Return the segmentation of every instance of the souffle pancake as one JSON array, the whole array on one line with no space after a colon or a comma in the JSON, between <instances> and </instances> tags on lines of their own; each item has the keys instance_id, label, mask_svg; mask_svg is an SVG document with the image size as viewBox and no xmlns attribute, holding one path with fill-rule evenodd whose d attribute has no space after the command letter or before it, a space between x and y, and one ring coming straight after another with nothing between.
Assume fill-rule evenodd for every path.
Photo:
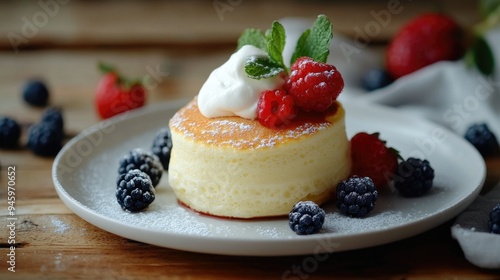
<instances>
[{"instance_id":1,"label":"souffle pancake","mask_svg":"<svg viewBox=\"0 0 500 280\"><path fill-rule=\"evenodd\" d=\"M310 31L306 31L298 42L288 67L284 62L285 31L279 22L274 22L271 29L265 32L255 29L245 30L239 39L237 49L224 64L213 70L194 99L176 113L169 122L172 139L172 147L168 173L170 185L180 203L198 212L221 217L249 219L287 215L297 202L306 200L321 204L332 198L337 184L348 177L351 169L350 144L346 134L344 108L337 98L344 88L343 78L335 66L326 63L332 31L331 22L324 16L319 16Z\"/></svg>"},{"instance_id":2,"label":"souffle pancake","mask_svg":"<svg viewBox=\"0 0 500 280\"><path fill-rule=\"evenodd\" d=\"M176 113L169 123L172 135L173 148L171 155L169 171L169 182L179 201L196 211L216 216L243 218L265 217L287 215L294 204L301 200L311 200L320 204L331 198L335 191L335 186L349 175L350 169L349 143L345 130L345 113L341 104L337 101L331 113L322 118L313 118L296 121L287 128L278 130L263 127L258 121L234 117L206 118L199 112L196 98Z\"/></svg>"}]
</instances>

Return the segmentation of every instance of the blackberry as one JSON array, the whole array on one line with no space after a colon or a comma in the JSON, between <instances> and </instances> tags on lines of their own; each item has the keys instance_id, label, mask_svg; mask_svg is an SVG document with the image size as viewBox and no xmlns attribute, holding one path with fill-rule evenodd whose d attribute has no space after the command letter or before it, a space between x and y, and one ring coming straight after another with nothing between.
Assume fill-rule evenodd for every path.
<instances>
[{"instance_id":1,"label":"blackberry","mask_svg":"<svg viewBox=\"0 0 500 280\"><path fill-rule=\"evenodd\" d=\"M171 133L168 128L161 128L157 133L154 138L152 146L152 150L153 154L157 156L161 163L164 170L168 172L169 163L171 154L172 144Z\"/></svg>"},{"instance_id":2,"label":"blackberry","mask_svg":"<svg viewBox=\"0 0 500 280\"><path fill-rule=\"evenodd\" d=\"M489 215L488 228L490 232L490 233L499 234L500 234L500 203L498 203L491 211Z\"/></svg>"},{"instance_id":3,"label":"blackberry","mask_svg":"<svg viewBox=\"0 0 500 280\"><path fill-rule=\"evenodd\" d=\"M474 124L469 127L466 132L464 136L466 140L470 142L480 153L484 157L490 156L496 153L500 150L498 142L496 137L494 133L492 133L487 124L483 123L477 123L479 124Z\"/></svg>"},{"instance_id":4,"label":"blackberry","mask_svg":"<svg viewBox=\"0 0 500 280\"><path fill-rule=\"evenodd\" d=\"M368 70L362 77L361 84L362 82L362 87L368 91L373 91L377 89L382 88L392 83L393 81L392 77L383 69L379 68L375 68Z\"/></svg>"},{"instance_id":5,"label":"blackberry","mask_svg":"<svg viewBox=\"0 0 500 280\"><path fill-rule=\"evenodd\" d=\"M430 165L429 161L415 158L409 158L405 161L403 161L398 164L398 168L394 180L394 186L403 196L408 197L416 197L422 195L426 192L432 187L434 176L434 170Z\"/></svg>"},{"instance_id":6,"label":"blackberry","mask_svg":"<svg viewBox=\"0 0 500 280\"><path fill-rule=\"evenodd\" d=\"M0 147L3 148L10 148L14 147L18 144L20 137L21 133L21 129L19 124L13 119L8 117L0 117Z\"/></svg>"},{"instance_id":7,"label":"blackberry","mask_svg":"<svg viewBox=\"0 0 500 280\"><path fill-rule=\"evenodd\" d=\"M336 192L336 205L342 214L354 217L358 217L360 218L365 216L374 209L378 194L375 186L371 178L367 177L362 177L354 176L346 180L341 182L337 185Z\"/></svg>"},{"instance_id":8,"label":"blackberry","mask_svg":"<svg viewBox=\"0 0 500 280\"><path fill-rule=\"evenodd\" d=\"M42 107L48 105L49 92L46 86L42 81L38 80L31 80L26 83L23 89L22 94L24 100L29 104L33 106L37 106Z\"/></svg>"},{"instance_id":9,"label":"blackberry","mask_svg":"<svg viewBox=\"0 0 500 280\"><path fill-rule=\"evenodd\" d=\"M298 234L301 235L313 234L319 232L322 227L324 223L325 218L325 214L324 210L315 203L311 201L300 201L294 205L289 215L289 225L292 230Z\"/></svg>"},{"instance_id":10,"label":"blackberry","mask_svg":"<svg viewBox=\"0 0 500 280\"><path fill-rule=\"evenodd\" d=\"M162 176L163 169L160 161L157 156L150 154L146 152L141 149L135 149L131 151L120 160L118 171L119 174L123 174L129 171L134 169L138 169L143 172L147 174L150 178L152 182L153 187L157 186Z\"/></svg>"},{"instance_id":11,"label":"blackberry","mask_svg":"<svg viewBox=\"0 0 500 280\"><path fill-rule=\"evenodd\" d=\"M41 122L50 122L60 129L63 130L64 124L63 117L60 109L56 108L47 108L43 113L41 118Z\"/></svg>"},{"instance_id":12,"label":"blackberry","mask_svg":"<svg viewBox=\"0 0 500 280\"><path fill-rule=\"evenodd\" d=\"M52 123L48 122L40 122L40 123L32 125L29 130L28 141L28 145L29 149L33 151L36 155L45 156L54 156L58 153L62 146L63 138L63 131L58 127Z\"/></svg>"},{"instance_id":13,"label":"blackberry","mask_svg":"<svg viewBox=\"0 0 500 280\"><path fill-rule=\"evenodd\" d=\"M115 194L118 202L122 208L122 209L134 212L142 210L149 206L155 199L155 191L150 178L147 174L137 169L134 169L119 175L117 181L117 189Z\"/></svg>"}]
</instances>

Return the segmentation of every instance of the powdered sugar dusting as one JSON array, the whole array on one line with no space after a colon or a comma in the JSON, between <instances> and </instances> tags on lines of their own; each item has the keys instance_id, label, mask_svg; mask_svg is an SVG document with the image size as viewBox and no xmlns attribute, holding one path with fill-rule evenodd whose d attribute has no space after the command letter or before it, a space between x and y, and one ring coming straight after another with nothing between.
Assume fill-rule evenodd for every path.
<instances>
[{"instance_id":1,"label":"powdered sugar dusting","mask_svg":"<svg viewBox=\"0 0 500 280\"><path fill-rule=\"evenodd\" d=\"M364 218L360 219L351 218L341 215L332 203L325 205L326 219L323 229L319 234L308 236L300 236L291 231L286 218L246 221L221 219L200 215L177 204L175 197L167 182L168 175L163 177L157 189L157 198L146 211L134 214L123 211L119 206L114 195L116 175L119 159L130 150L137 147L148 149L157 129L165 126L165 112L141 116L136 119L127 119L122 123L113 123L114 130L103 137L101 142L84 155L76 153L75 147L82 141L69 144L70 149L63 151L57 162L55 176L57 180L55 186L66 203L80 216L105 230L136 240L152 244L189 250L204 250L204 252L264 255L274 252L286 254L290 252L303 253L294 250L307 244L311 245L309 253L317 253L318 240L326 240L326 245L349 243L339 250L347 250L352 248L352 244L379 245L379 236L387 234L385 241L397 240L414 233L419 233L454 217L470 196L475 179L469 180L471 174L476 174L477 169L459 164L467 155L454 156L444 149L438 149L430 156L430 160L436 163L436 175L434 186L426 195L414 199L401 197L393 193L387 192L380 196L374 211ZM376 128L384 124L381 129L389 133L389 138L402 148L403 153L414 150L413 138L401 132L408 123L390 122L390 118L375 118L363 108L355 108L348 126L352 132L368 128ZM73 229L65 219L48 217L48 221L57 233L63 233ZM261 143L260 137L252 137L249 141ZM137 124L133 131L129 129L135 120ZM425 137L424 132L418 132L417 136ZM198 125L195 121L188 126L196 127ZM187 245L195 243L196 248ZM167 111L171 116L175 111ZM292 250L284 250L285 245ZM450 170L463 172L446 172Z\"/></svg>"},{"instance_id":2,"label":"powdered sugar dusting","mask_svg":"<svg viewBox=\"0 0 500 280\"><path fill-rule=\"evenodd\" d=\"M345 234L348 233L359 233L385 229L404 224L411 220L411 216L406 215L399 211L386 210L363 218L354 218L348 217L337 212L331 212L326 214L323 230L329 232Z\"/></svg>"},{"instance_id":3,"label":"powdered sugar dusting","mask_svg":"<svg viewBox=\"0 0 500 280\"><path fill-rule=\"evenodd\" d=\"M57 218L58 217L52 216L51 218L51 222L54 227L54 231L59 234L63 234L64 233L71 228L65 223Z\"/></svg>"},{"instance_id":4,"label":"powdered sugar dusting","mask_svg":"<svg viewBox=\"0 0 500 280\"><path fill-rule=\"evenodd\" d=\"M196 126L196 123L190 123L184 124L188 121L187 120L184 115L180 112L178 112L171 118L170 123L171 127L176 129L183 133L186 137L194 137L194 134L188 127ZM187 110L192 108L196 105L194 103L190 103L185 107Z\"/></svg>"},{"instance_id":5,"label":"powdered sugar dusting","mask_svg":"<svg viewBox=\"0 0 500 280\"><path fill-rule=\"evenodd\" d=\"M235 122L236 121L222 120L217 120L211 123L210 124L210 128L206 130L201 130L202 135L203 134L210 134L211 136L222 135L231 137L232 136L236 133L248 131L252 130L252 126L241 123Z\"/></svg>"},{"instance_id":6,"label":"powdered sugar dusting","mask_svg":"<svg viewBox=\"0 0 500 280\"><path fill-rule=\"evenodd\" d=\"M178 204L175 195L169 186L165 176L160 182L156 189L156 200L144 211L137 213L130 213L121 209L115 198L115 188L116 166L109 166L109 162L117 162L123 153L132 146L137 146L139 142L144 143L148 141L138 139L151 138L145 134L135 138L130 138L127 147L114 147L93 157L90 161L83 163L78 176L71 176L72 180L76 179L79 183L72 183L72 185L80 185L69 192L91 211L121 224L144 230L186 236L228 238L243 238L280 240L287 239L302 238L289 229L287 218L282 218L267 220L235 220L215 218L199 214ZM330 236L348 236L352 234L372 232L387 229L406 224L427 215L423 209L405 201L399 201L396 197L386 196L380 198L375 210L363 219L347 217L339 213L332 203L325 205L326 219L321 233ZM53 220L59 231L65 231L67 227L58 220ZM279 140L273 138L270 142ZM405 207L407 210L398 210Z\"/></svg>"},{"instance_id":7,"label":"powdered sugar dusting","mask_svg":"<svg viewBox=\"0 0 500 280\"><path fill-rule=\"evenodd\" d=\"M331 126L332 122L326 121L304 122L283 130L271 130L264 127L255 120L249 120L236 117L214 118L206 118L201 115L197 107L196 99L177 112L170 121L170 127L175 130L179 131L184 137L191 138L196 141L200 141L215 146L230 146L239 149L252 148L256 149L273 147L288 140L295 139L314 134Z\"/></svg>"}]
</instances>

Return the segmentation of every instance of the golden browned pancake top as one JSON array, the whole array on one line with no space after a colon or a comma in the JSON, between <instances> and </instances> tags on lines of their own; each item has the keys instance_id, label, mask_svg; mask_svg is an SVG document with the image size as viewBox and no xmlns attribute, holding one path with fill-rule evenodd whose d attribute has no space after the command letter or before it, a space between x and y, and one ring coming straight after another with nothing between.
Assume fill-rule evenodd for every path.
<instances>
[{"instance_id":1,"label":"golden browned pancake top","mask_svg":"<svg viewBox=\"0 0 500 280\"><path fill-rule=\"evenodd\" d=\"M199 110L197 104L196 96L192 101L182 108L174 115L170 121L170 128L176 131L187 138L191 138L196 141L200 141L210 145L222 147L233 147L239 149L253 149L271 147L284 143L290 140L309 136L314 134L333 125L339 120L343 118L345 113L340 103L336 102L331 112L325 116L307 117L299 117L286 127L282 129L272 129L264 127L256 120L250 120L239 117L230 117L208 118L202 115Z\"/></svg>"}]
</instances>

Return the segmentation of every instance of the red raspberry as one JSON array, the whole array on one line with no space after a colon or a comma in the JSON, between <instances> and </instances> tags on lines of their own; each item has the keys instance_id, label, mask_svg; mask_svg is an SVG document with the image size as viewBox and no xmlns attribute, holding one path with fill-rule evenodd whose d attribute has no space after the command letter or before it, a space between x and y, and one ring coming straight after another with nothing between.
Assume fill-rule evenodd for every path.
<instances>
[{"instance_id":1,"label":"red raspberry","mask_svg":"<svg viewBox=\"0 0 500 280\"><path fill-rule=\"evenodd\" d=\"M308 57L301 57L295 61L291 68L291 73L285 85L288 92L294 99L296 105L305 111L311 111L324 112L333 104L341 92L344 86L344 81L339 71L332 65L315 61Z\"/></svg>"},{"instance_id":2,"label":"red raspberry","mask_svg":"<svg viewBox=\"0 0 500 280\"><path fill-rule=\"evenodd\" d=\"M291 122L295 117L297 111L292 96L288 95L284 90L279 89L275 90L266 90L261 93L257 108L258 112L258 119L261 124L266 127L275 129L285 126Z\"/></svg>"}]
</instances>

